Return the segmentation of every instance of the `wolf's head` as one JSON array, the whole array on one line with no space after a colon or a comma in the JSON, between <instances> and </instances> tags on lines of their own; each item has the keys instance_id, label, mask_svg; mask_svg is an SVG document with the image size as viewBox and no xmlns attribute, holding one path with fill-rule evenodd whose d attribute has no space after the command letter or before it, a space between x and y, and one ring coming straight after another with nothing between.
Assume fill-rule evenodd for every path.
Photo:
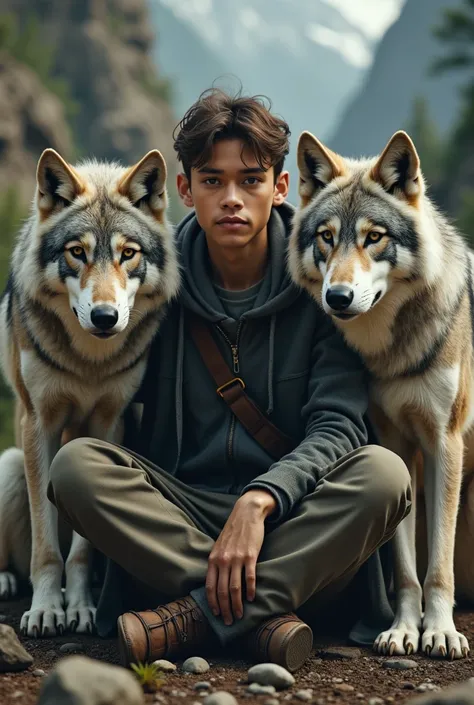
<instances>
[{"instance_id":1,"label":"wolf's head","mask_svg":"<svg viewBox=\"0 0 474 705\"><path fill-rule=\"evenodd\" d=\"M417 279L422 264L428 257L437 258L437 242L423 243L423 224L430 215L423 212L424 196L424 183L416 150L409 136L403 132L396 132L379 157L366 160L345 159L326 148L310 133L304 132L299 139L298 152L300 207L296 215L290 243L289 264L293 280L311 292L327 313L341 321L351 320L375 306L397 282L409 282Z\"/></svg>"},{"instance_id":2,"label":"wolf's head","mask_svg":"<svg viewBox=\"0 0 474 705\"><path fill-rule=\"evenodd\" d=\"M135 314L135 321L174 295L179 285L178 265L172 239L172 230L166 219L166 166L162 155L156 150L151 151L133 167L127 168L112 163L88 161L73 167L52 149L46 149L38 162L36 195L33 207L34 212L23 234L23 248L16 249L17 269L20 273L20 284L33 298L47 301L48 307L64 312L65 297L82 329L99 338L109 338L123 331Z\"/></svg>"}]
</instances>

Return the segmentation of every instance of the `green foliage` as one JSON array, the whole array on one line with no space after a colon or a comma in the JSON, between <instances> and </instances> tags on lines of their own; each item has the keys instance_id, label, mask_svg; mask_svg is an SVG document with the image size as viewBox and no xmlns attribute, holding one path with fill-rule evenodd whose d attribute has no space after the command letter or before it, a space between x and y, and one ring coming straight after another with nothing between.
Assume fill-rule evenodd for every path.
<instances>
[{"instance_id":1,"label":"green foliage","mask_svg":"<svg viewBox=\"0 0 474 705\"><path fill-rule=\"evenodd\" d=\"M459 8L444 9L442 23L434 29L435 36L442 42L452 48L451 53L438 59L432 67L433 73L438 73L454 69L466 69L474 66L474 0L463 0Z\"/></svg>"},{"instance_id":2,"label":"green foliage","mask_svg":"<svg viewBox=\"0 0 474 705\"><path fill-rule=\"evenodd\" d=\"M463 193L459 213L457 220L457 224L461 231L466 235L471 247L474 245L474 188L469 188Z\"/></svg>"},{"instance_id":3,"label":"green foliage","mask_svg":"<svg viewBox=\"0 0 474 705\"><path fill-rule=\"evenodd\" d=\"M420 157L422 171L428 184L432 185L438 183L442 175L443 169L444 151L445 147L440 135L434 122L429 115L428 105L426 99L419 95L414 101L412 108L412 113L407 126L406 130L412 139Z\"/></svg>"},{"instance_id":4,"label":"green foliage","mask_svg":"<svg viewBox=\"0 0 474 705\"><path fill-rule=\"evenodd\" d=\"M34 14L30 14L21 25L17 18L11 14L0 14L0 50L5 51L19 62L27 66L36 73L45 87L59 98L64 105L67 116L71 118L76 114L78 107L73 99L67 82L60 78L53 76L53 69L56 56L54 47L46 41L39 20Z\"/></svg>"},{"instance_id":5,"label":"green foliage","mask_svg":"<svg viewBox=\"0 0 474 705\"><path fill-rule=\"evenodd\" d=\"M165 679L161 670L153 663L151 664L138 662L138 664L132 663L131 667L135 674L140 684L145 692L154 692L161 687L165 683Z\"/></svg>"}]
</instances>

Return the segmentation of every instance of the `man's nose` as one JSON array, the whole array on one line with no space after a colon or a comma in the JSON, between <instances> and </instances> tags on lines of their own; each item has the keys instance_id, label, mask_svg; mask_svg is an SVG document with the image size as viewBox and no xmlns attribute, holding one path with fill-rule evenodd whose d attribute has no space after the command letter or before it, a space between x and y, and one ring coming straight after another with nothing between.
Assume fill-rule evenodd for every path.
<instances>
[{"instance_id":1,"label":"man's nose","mask_svg":"<svg viewBox=\"0 0 474 705\"><path fill-rule=\"evenodd\" d=\"M234 185L230 185L226 190L223 196L222 203L223 206L231 208L242 208L243 204L242 200L239 194L238 190Z\"/></svg>"}]
</instances>

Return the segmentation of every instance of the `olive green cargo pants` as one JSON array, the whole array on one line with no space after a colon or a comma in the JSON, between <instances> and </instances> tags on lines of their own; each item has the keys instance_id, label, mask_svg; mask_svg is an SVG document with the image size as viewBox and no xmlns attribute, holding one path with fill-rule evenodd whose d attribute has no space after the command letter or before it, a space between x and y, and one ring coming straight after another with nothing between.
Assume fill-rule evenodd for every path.
<instances>
[{"instance_id":1,"label":"olive green cargo pants","mask_svg":"<svg viewBox=\"0 0 474 705\"><path fill-rule=\"evenodd\" d=\"M191 593L204 610L221 643L227 643L271 616L296 610L330 588L348 582L365 560L382 544L392 537L398 524L409 511L411 496L409 473L402 460L386 449L376 446L366 446L351 452L337 462L317 485L313 493L303 498L282 524L268 527L257 565L256 599L251 603L245 601L243 618L226 627L220 617L213 616L207 604L204 585L209 554L238 496L204 491L190 487L145 459L121 447L94 439L81 438L64 445L52 463L48 495L66 521L102 553L124 569L128 575L150 588L150 600L170 601Z\"/></svg>"}]
</instances>

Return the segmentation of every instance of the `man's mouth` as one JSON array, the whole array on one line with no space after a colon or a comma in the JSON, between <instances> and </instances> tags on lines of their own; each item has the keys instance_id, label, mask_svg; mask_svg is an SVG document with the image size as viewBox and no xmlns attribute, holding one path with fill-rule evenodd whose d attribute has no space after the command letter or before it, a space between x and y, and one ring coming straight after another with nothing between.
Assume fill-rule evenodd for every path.
<instances>
[{"instance_id":1,"label":"man's mouth","mask_svg":"<svg viewBox=\"0 0 474 705\"><path fill-rule=\"evenodd\" d=\"M217 224L226 229L232 230L241 228L244 226L248 225L248 222L244 219L238 216L227 216L220 219Z\"/></svg>"}]
</instances>

